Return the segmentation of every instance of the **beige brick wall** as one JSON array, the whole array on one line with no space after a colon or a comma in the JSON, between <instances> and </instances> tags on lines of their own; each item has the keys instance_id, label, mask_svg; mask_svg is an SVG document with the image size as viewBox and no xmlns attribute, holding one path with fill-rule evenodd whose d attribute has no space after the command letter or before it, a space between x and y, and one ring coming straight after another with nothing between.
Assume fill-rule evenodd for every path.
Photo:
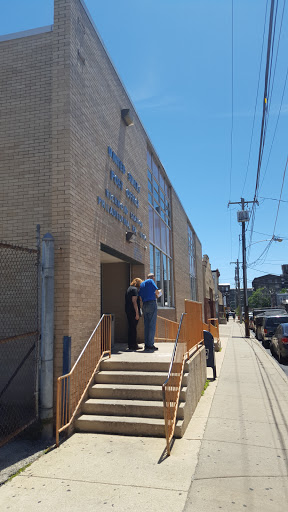
<instances>
[{"instance_id":1,"label":"beige brick wall","mask_svg":"<svg viewBox=\"0 0 288 512\"><path fill-rule=\"evenodd\" d=\"M182 312L185 310L184 303L184 299L191 299L191 291L189 273L190 268L189 265L188 240L188 218L178 197L174 190L172 188L172 212L173 234L174 273L175 297L177 320L179 320ZM196 263L197 289L197 300L202 302L203 292L200 291L203 290L202 259L202 249L201 244L195 232L192 228L195 243Z\"/></svg>"},{"instance_id":2,"label":"beige brick wall","mask_svg":"<svg viewBox=\"0 0 288 512\"><path fill-rule=\"evenodd\" d=\"M33 247L36 243L36 224L39 223L43 234L51 229L51 96L52 32L0 42L0 178L0 239Z\"/></svg>"},{"instance_id":3,"label":"beige brick wall","mask_svg":"<svg viewBox=\"0 0 288 512\"><path fill-rule=\"evenodd\" d=\"M143 127L82 5L80 0L55 0L54 24L53 32L0 43L1 75L1 108L4 114L1 118L0 145L1 152L0 167L1 191L3 202L1 215L5 222L1 227L0 238L29 245L34 244L36 223L40 223L42 232L50 231L55 239L55 380L62 372L62 342L64 334L72 337L72 365L99 320L101 309L101 243L130 263L131 278L137 276L144 278L149 268L149 237L146 152L148 139ZM176 309L160 309L159 314L172 320L179 319L184 309L184 299L190 297L187 216L175 192L172 189L173 266ZM137 235L135 244L126 242L126 227L98 204L97 196L121 213L105 195L105 188L115 195L129 210L143 222L141 231L147 235L146 242ZM203 297L202 259L201 245L195 234L198 299ZM122 174L107 152L109 145L126 166L126 175ZM134 126L127 127L121 119L122 108L130 108L134 116ZM139 208L130 202L124 193L127 186L139 200ZM139 195L126 178L129 171L141 186ZM110 178L111 168L121 179L124 187L121 191ZM138 332L143 337L143 321ZM113 267L113 275L117 281L117 272ZM123 294L125 287L122 279Z\"/></svg>"},{"instance_id":4,"label":"beige brick wall","mask_svg":"<svg viewBox=\"0 0 288 512\"><path fill-rule=\"evenodd\" d=\"M194 239L195 241L196 264L197 286L197 301L202 303L202 309L203 319L204 317L204 301L203 284L203 280L202 259L202 246L200 241L196 234Z\"/></svg>"}]
</instances>

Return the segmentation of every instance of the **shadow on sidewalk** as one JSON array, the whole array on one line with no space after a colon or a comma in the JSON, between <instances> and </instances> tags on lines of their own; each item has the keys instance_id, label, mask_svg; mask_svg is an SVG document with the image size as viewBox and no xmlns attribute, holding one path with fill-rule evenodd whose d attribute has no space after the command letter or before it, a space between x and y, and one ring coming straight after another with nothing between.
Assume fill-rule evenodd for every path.
<instances>
[{"instance_id":1,"label":"shadow on sidewalk","mask_svg":"<svg viewBox=\"0 0 288 512\"><path fill-rule=\"evenodd\" d=\"M281 404L273 383L271 380L269 373L255 351L253 345L252 348L258 365L263 385L263 389L267 398L269 405L270 409L279 438L280 443L282 451L287 451L288 426L283 408L283 404ZM283 431L281 432L277 418L276 413L276 408L282 419L282 424L286 431L285 435L283 435ZM288 461L286 456L285 460L284 458L288 474ZM271 398L271 394L273 395Z\"/></svg>"}]
</instances>

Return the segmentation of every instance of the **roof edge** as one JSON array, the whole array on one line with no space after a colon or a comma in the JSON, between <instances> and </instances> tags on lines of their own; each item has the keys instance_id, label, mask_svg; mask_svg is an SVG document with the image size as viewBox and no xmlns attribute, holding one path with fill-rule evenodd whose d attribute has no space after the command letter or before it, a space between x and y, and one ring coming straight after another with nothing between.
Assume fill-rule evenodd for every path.
<instances>
[{"instance_id":1,"label":"roof edge","mask_svg":"<svg viewBox=\"0 0 288 512\"><path fill-rule=\"evenodd\" d=\"M14 33L9 34L5 35L0 35L0 42L22 38L41 34L53 31L53 25L49 25L47 26L41 27Z\"/></svg>"}]
</instances>

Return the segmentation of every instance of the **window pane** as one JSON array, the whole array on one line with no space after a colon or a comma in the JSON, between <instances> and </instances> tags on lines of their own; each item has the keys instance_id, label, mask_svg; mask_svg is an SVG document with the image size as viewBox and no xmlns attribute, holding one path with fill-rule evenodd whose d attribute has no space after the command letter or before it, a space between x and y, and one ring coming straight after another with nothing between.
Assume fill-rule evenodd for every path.
<instances>
[{"instance_id":1,"label":"window pane","mask_svg":"<svg viewBox=\"0 0 288 512\"><path fill-rule=\"evenodd\" d=\"M161 221L161 248L166 254L167 252L167 247L166 232L167 228L163 221L162 223Z\"/></svg>"},{"instance_id":2,"label":"window pane","mask_svg":"<svg viewBox=\"0 0 288 512\"><path fill-rule=\"evenodd\" d=\"M159 247L161 247L161 235L160 230L161 232L161 226L160 228L161 221L160 217L156 214L154 216L154 243Z\"/></svg>"},{"instance_id":3,"label":"window pane","mask_svg":"<svg viewBox=\"0 0 288 512\"><path fill-rule=\"evenodd\" d=\"M152 170L153 174L157 180L158 182L159 178L159 172L158 167L155 162L152 156Z\"/></svg>"},{"instance_id":4,"label":"window pane","mask_svg":"<svg viewBox=\"0 0 288 512\"><path fill-rule=\"evenodd\" d=\"M159 173L159 182L162 189L164 189L164 179L162 175L161 170Z\"/></svg>"},{"instance_id":5,"label":"window pane","mask_svg":"<svg viewBox=\"0 0 288 512\"><path fill-rule=\"evenodd\" d=\"M153 220L154 216L154 213L151 207L149 205L149 238L151 242L154 242L154 224Z\"/></svg>"},{"instance_id":6,"label":"window pane","mask_svg":"<svg viewBox=\"0 0 288 512\"><path fill-rule=\"evenodd\" d=\"M172 274L172 263L171 259L167 258L167 272L168 290L168 300L169 306L173 306L173 293Z\"/></svg>"},{"instance_id":7,"label":"window pane","mask_svg":"<svg viewBox=\"0 0 288 512\"><path fill-rule=\"evenodd\" d=\"M164 194L162 190L160 190L160 196L163 202L164 202Z\"/></svg>"},{"instance_id":8,"label":"window pane","mask_svg":"<svg viewBox=\"0 0 288 512\"><path fill-rule=\"evenodd\" d=\"M160 203L161 207L163 210L164 212L165 210L165 206L163 200L161 200Z\"/></svg>"},{"instance_id":9,"label":"window pane","mask_svg":"<svg viewBox=\"0 0 288 512\"><path fill-rule=\"evenodd\" d=\"M150 181L148 181L148 191L149 189L152 193L152 185Z\"/></svg>"},{"instance_id":10,"label":"window pane","mask_svg":"<svg viewBox=\"0 0 288 512\"><path fill-rule=\"evenodd\" d=\"M166 251L168 256L171 256L172 255L172 251L171 244L172 243L171 238L171 230L167 227L166 226L167 243L167 251Z\"/></svg>"},{"instance_id":11,"label":"window pane","mask_svg":"<svg viewBox=\"0 0 288 512\"><path fill-rule=\"evenodd\" d=\"M161 210L161 217L165 222L165 215L162 209Z\"/></svg>"},{"instance_id":12,"label":"window pane","mask_svg":"<svg viewBox=\"0 0 288 512\"><path fill-rule=\"evenodd\" d=\"M163 288L164 302L164 306L169 306L168 298L168 294L167 269L167 258L164 254L163 256Z\"/></svg>"},{"instance_id":13,"label":"window pane","mask_svg":"<svg viewBox=\"0 0 288 512\"><path fill-rule=\"evenodd\" d=\"M159 197L159 196L158 192L154 189L154 200L155 198L158 203L160 202Z\"/></svg>"},{"instance_id":14,"label":"window pane","mask_svg":"<svg viewBox=\"0 0 288 512\"><path fill-rule=\"evenodd\" d=\"M153 177L153 185L157 192L159 192L159 186L155 179Z\"/></svg>"},{"instance_id":15,"label":"window pane","mask_svg":"<svg viewBox=\"0 0 288 512\"><path fill-rule=\"evenodd\" d=\"M169 220L171 218L170 205L168 202L167 208L167 212L166 212L168 216Z\"/></svg>"},{"instance_id":16,"label":"window pane","mask_svg":"<svg viewBox=\"0 0 288 512\"><path fill-rule=\"evenodd\" d=\"M155 210L159 213L160 216L160 206L156 203L158 202L154 201L154 206Z\"/></svg>"},{"instance_id":17,"label":"window pane","mask_svg":"<svg viewBox=\"0 0 288 512\"><path fill-rule=\"evenodd\" d=\"M154 249L153 245L150 244L150 273L154 273Z\"/></svg>"},{"instance_id":18,"label":"window pane","mask_svg":"<svg viewBox=\"0 0 288 512\"><path fill-rule=\"evenodd\" d=\"M148 199L149 203L153 205L153 201L152 196L148 191Z\"/></svg>"},{"instance_id":19,"label":"window pane","mask_svg":"<svg viewBox=\"0 0 288 512\"><path fill-rule=\"evenodd\" d=\"M150 169L152 169L152 156L150 152L149 151L148 149L147 151L147 164Z\"/></svg>"},{"instance_id":20,"label":"window pane","mask_svg":"<svg viewBox=\"0 0 288 512\"><path fill-rule=\"evenodd\" d=\"M156 284L159 289L161 289L161 254L159 250L155 248L155 263L156 269L155 278ZM161 296L157 301L160 303L161 303Z\"/></svg>"}]
</instances>

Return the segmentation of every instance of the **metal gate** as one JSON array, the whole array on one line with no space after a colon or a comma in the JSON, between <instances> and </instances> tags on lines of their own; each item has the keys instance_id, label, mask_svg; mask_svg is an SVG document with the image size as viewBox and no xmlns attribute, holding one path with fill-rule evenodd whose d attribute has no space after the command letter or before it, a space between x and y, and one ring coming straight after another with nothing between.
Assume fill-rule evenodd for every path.
<instances>
[{"instance_id":1,"label":"metal gate","mask_svg":"<svg viewBox=\"0 0 288 512\"><path fill-rule=\"evenodd\" d=\"M39 325L39 276L40 248L38 243L38 249L32 249L0 242L0 446L20 432L37 419L38 415L38 379Z\"/></svg>"}]
</instances>

